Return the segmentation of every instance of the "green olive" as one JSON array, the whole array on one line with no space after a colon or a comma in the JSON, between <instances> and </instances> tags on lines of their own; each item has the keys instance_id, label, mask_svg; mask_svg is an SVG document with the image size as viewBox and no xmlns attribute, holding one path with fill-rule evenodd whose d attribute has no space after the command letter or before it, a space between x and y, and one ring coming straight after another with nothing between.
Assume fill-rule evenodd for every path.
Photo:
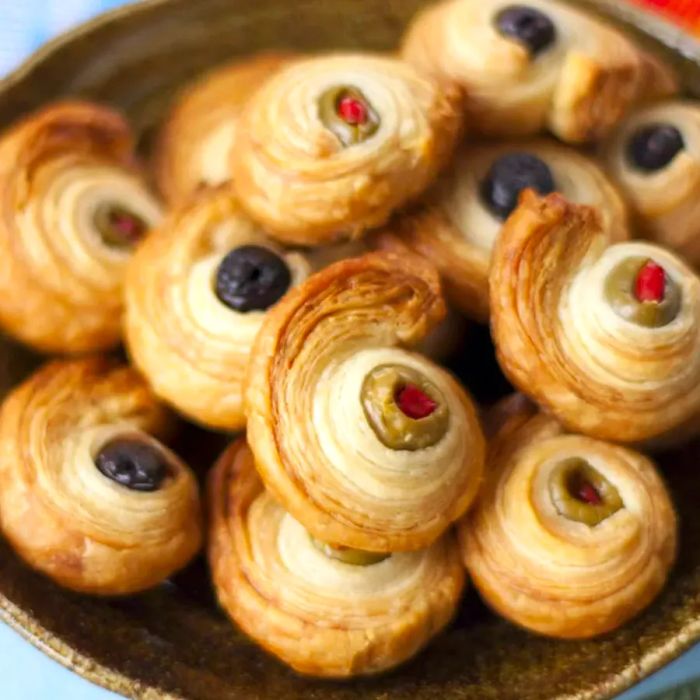
<instances>
[{"instance_id":1,"label":"green olive","mask_svg":"<svg viewBox=\"0 0 700 700\"><path fill-rule=\"evenodd\" d=\"M115 203L106 202L99 205L94 214L94 224L104 243L111 247L124 248L133 246L143 237L147 230L147 224L141 217L125 207Z\"/></svg>"},{"instance_id":2,"label":"green olive","mask_svg":"<svg viewBox=\"0 0 700 700\"><path fill-rule=\"evenodd\" d=\"M664 296L661 301L639 301L635 295L635 284L640 271L649 260L642 257L632 257L621 262L611 270L606 279L604 288L605 298L619 316L624 319L645 327L652 328L662 327L672 322L678 314L681 306L681 291L677 283L672 279L670 275L666 274Z\"/></svg>"},{"instance_id":3,"label":"green olive","mask_svg":"<svg viewBox=\"0 0 700 700\"><path fill-rule=\"evenodd\" d=\"M407 450L414 451L435 445L446 433L449 422L449 412L445 398L435 385L421 373L409 367L397 365L380 365L368 374L364 381L361 392L361 398L365 415L374 432L384 445L395 450ZM398 401L402 391L409 387L413 390L423 394L432 405L428 414L419 418L413 418L400 407Z\"/></svg>"},{"instance_id":4,"label":"green olive","mask_svg":"<svg viewBox=\"0 0 700 700\"><path fill-rule=\"evenodd\" d=\"M380 119L368 100L359 89L352 86L338 86L327 90L319 97L319 115L322 122L339 140L346 147L363 142L374 134L380 126ZM359 122L349 121L343 117L340 111L342 102L346 99L356 100L362 111L363 117Z\"/></svg>"},{"instance_id":5,"label":"green olive","mask_svg":"<svg viewBox=\"0 0 700 700\"><path fill-rule=\"evenodd\" d=\"M552 472L549 482L549 490L550 496L558 512L565 518L594 527L625 506L618 491L604 476L583 459L574 457L562 461Z\"/></svg>"},{"instance_id":6,"label":"green olive","mask_svg":"<svg viewBox=\"0 0 700 700\"><path fill-rule=\"evenodd\" d=\"M387 553L368 552L343 546L334 546L323 542L312 537L311 541L316 548L328 557L353 566L370 566L385 560L391 555Z\"/></svg>"}]
</instances>

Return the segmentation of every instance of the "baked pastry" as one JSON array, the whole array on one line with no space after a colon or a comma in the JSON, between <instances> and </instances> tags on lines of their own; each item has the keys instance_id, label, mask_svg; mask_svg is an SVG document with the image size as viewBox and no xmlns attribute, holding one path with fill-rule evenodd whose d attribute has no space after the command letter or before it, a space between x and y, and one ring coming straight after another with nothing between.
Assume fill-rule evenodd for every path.
<instances>
[{"instance_id":1,"label":"baked pastry","mask_svg":"<svg viewBox=\"0 0 700 700\"><path fill-rule=\"evenodd\" d=\"M417 343L445 312L435 269L416 257L376 253L334 264L297 287L267 314L252 350L246 387L247 435L261 477L277 501L321 541L375 552L416 550L431 544L469 507L479 489L483 470L484 440L471 399L451 375L421 355L402 348Z\"/></svg>"},{"instance_id":2,"label":"baked pastry","mask_svg":"<svg viewBox=\"0 0 700 700\"><path fill-rule=\"evenodd\" d=\"M256 92L244 109L231 163L235 189L252 218L262 223L279 241L309 246L345 237L358 238L366 229L383 224L394 210L426 189L451 154L461 127L461 92L454 86L431 80L397 58L363 54L337 54L296 61L279 71Z\"/></svg>"},{"instance_id":3,"label":"baked pastry","mask_svg":"<svg viewBox=\"0 0 700 700\"><path fill-rule=\"evenodd\" d=\"M700 429L700 282L694 272L671 252L647 242L635 241L607 246L596 211L586 206L571 204L555 193L542 199L529 190L504 226L493 254L490 278L491 300L491 327L501 367L516 386L554 414L572 431L618 442L637 442Z\"/></svg>"},{"instance_id":4,"label":"baked pastry","mask_svg":"<svg viewBox=\"0 0 700 700\"><path fill-rule=\"evenodd\" d=\"M197 484L190 470L156 439L169 433L169 417L134 370L103 358L50 362L9 394L0 411L0 520L4 536L28 564L63 586L80 592L104 595L130 594L152 587L185 565L201 546L202 528Z\"/></svg>"},{"instance_id":5,"label":"baked pastry","mask_svg":"<svg viewBox=\"0 0 700 700\"><path fill-rule=\"evenodd\" d=\"M301 673L329 677L344 677L373 674L393 667L414 655L450 621L458 605L465 577L456 542L451 532L426 549L409 553L379 554L329 546L311 538L308 532L265 492L254 468L252 454L243 440L227 449L209 477L209 560L219 601L231 618L259 644Z\"/></svg>"},{"instance_id":6,"label":"baked pastry","mask_svg":"<svg viewBox=\"0 0 700 700\"><path fill-rule=\"evenodd\" d=\"M156 394L191 419L212 428L238 430L245 425L243 402L243 382L253 342L267 311L292 287L302 282L316 269L363 251L362 244L351 242L302 251L285 249L265 235L246 215L230 192L222 188L200 193L191 203L173 211L161 227L142 245L129 266L126 283L125 340L134 363L147 378Z\"/></svg>"},{"instance_id":7,"label":"baked pastry","mask_svg":"<svg viewBox=\"0 0 700 700\"><path fill-rule=\"evenodd\" d=\"M632 206L640 233L649 239L667 246L682 254L697 267L700 262L700 103L673 101L651 106L634 113L624 122L603 147L602 153L611 175L619 183Z\"/></svg>"},{"instance_id":8,"label":"baked pastry","mask_svg":"<svg viewBox=\"0 0 700 700\"><path fill-rule=\"evenodd\" d=\"M247 100L266 78L285 64L289 56L276 53L263 53L258 55L230 62L211 71L188 87L178 98L164 125L157 145L155 159L155 173L160 191L170 204L181 203L202 186L217 186L230 180L229 155L234 146L238 118Z\"/></svg>"},{"instance_id":9,"label":"baked pastry","mask_svg":"<svg viewBox=\"0 0 700 700\"><path fill-rule=\"evenodd\" d=\"M489 446L486 483L473 514L460 524L459 533L466 566L484 600L501 615L534 632L561 638L587 638L609 632L634 617L652 602L664 585L677 552L677 524L672 503L654 464L640 453L591 438L566 433L555 420L520 404L507 418Z\"/></svg>"},{"instance_id":10,"label":"baked pastry","mask_svg":"<svg viewBox=\"0 0 700 700\"><path fill-rule=\"evenodd\" d=\"M12 336L42 351L74 353L116 346L120 338L121 292L124 267L135 243L160 219L161 210L134 165L130 130L121 116L107 108L79 101L52 105L24 119L0 136L0 247L4 251L0 274L0 325Z\"/></svg>"},{"instance_id":11,"label":"baked pastry","mask_svg":"<svg viewBox=\"0 0 700 700\"><path fill-rule=\"evenodd\" d=\"M618 192L595 162L573 149L549 140L534 141L468 146L462 149L448 171L442 176L422 207L399 218L390 228L390 236L396 234L410 249L431 261L440 271L451 302L469 316L482 321L487 320L489 307L488 274L492 248L503 223L517 206L519 194L529 186L544 195L556 190L572 202L592 205L599 210L604 231L611 242L628 238L628 227L626 207Z\"/></svg>"},{"instance_id":12,"label":"baked pastry","mask_svg":"<svg viewBox=\"0 0 700 700\"><path fill-rule=\"evenodd\" d=\"M607 133L635 101L674 94L678 88L675 74L660 59L639 48L620 31L582 11L554 0L529 0L524 5L510 0L447 0L424 10L415 18L404 39L403 56L414 65L444 79L457 81L467 89L468 124L484 134L506 137L534 134L546 128L565 142L579 143L596 140Z\"/></svg>"}]
</instances>

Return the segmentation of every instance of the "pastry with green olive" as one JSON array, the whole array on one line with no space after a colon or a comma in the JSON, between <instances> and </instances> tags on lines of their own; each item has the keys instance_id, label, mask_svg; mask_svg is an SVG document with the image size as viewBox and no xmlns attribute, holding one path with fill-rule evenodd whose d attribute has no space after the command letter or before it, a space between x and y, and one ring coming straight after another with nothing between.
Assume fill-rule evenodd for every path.
<instances>
[{"instance_id":1,"label":"pastry with green olive","mask_svg":"<svg viewBox=\"0 0 700 700\"><path fill-rule=\"evenodd\" d=\"M266 316L254 344L246 382L247 437L265 486L284 508L319 540L369 551L404 551L424 548L436 540L474 501L483 475L484 439L471 397L447 371L411 349L440 321L445 311L436 270L415 256L376 253L333 264L294 289Z\"/></svg>"},{"instance_id":2,"label":"pastry with green olive","mask_svg":"<svg viewBox=\"0 0 700 700\"><path fill-rule=\"evenodd\" d=\"M424 550L399 553L373 553L325 544L316 540L266 492L256 472L251 452L243 440L234 443L222 456L210 475L208 494L209 529L208 554L217 596L226 613L256 642L300 673L316 676L342 678L374 674L393 668L416 654L449 623L456 611L466 580L454 534L448 533Z\"/></svg>"},{"instance_id":3,"label":"pastry with green olive","mask_svg":"<svg viewBox=\"0 0 700 700\"><path fill-rule=\"evenodd\" d=\"M0 522L5 538L26 563L66 588L85 593L110 596L136 593L155 586L187 564L202 545L202 527L198 487L192 471L158 440L172 431L171 419L149 390L143 379L132 369L101 357L48 363L10 393L0 408Z\"/></svg>"},{"instance_id":4,"label":"pastry with green olive","mask_svg":"<svg viewBox=\"0 0 700 700\"><path fill-rule=\"evenodd\" d=\"M597 140L606 134L636 102L676 93L679 88L673 70L659 58L638 46L618 29L571 5L553 0L531 0L521 3L510 0L446 0L427 8L416 17L404 38L403 57L415 66L445 80L452 80L463 86L467 94L467 120L471 127L484 134L501 137L510 137L534 134L547 129L564 142L579 143Z\"/></svg>"},{"instance_id":5,"label":"pastry with green olive","mask_svg":"<svg viewBox=\"0 0 700 700\"><path fill-rule=\"evenodd\" d=\"M161 219L161 206L150 192L134 160L132 135L123 117L108 108L84 102L65 102L51 105L25 118L0 135L0 248L4 251L0 270L0 327L17 339L43 352L78 353L109 348L118 344L121 334L122 288L126 264L137 242Z\"/></svg>"},{"instance_id":6,"label":"pastry with green olive","mask_svg":"<svg viewBox=\"0 0 700 700\"><path fill-rule=\"evenodd\" d=\"M493 255L490 275L491 327L500 365L515 386L553 414L570 430L603 439L625 442L672 440L688 437L700 428L700 280L692 269L672 252L642 240L608 245L597 212L588 206L571 204L555 193L542 198L529 190L502 230Z\"/></svg>"},{"instance_id":7,"label":"pastry with green olive","mask_svg":"<svg viewBox=\"0 0 700 700\"><path fill-rule=\"evenodd\" d=\"M460 542L466 567L483 599L502 616L527 629L548 636L570 639L591 638L614 630L636 616L654 600L664 586L676 557L678 525L670 496L653 463L639 452L588 437L567 433L555 420L520 402L512 403L489 446L485 485L475 510L459 524Z\"/></svg>"},{"instance_id":8,"label":"pastry with green olive","mask_svg":"<svg viewBox=\"0 0 700 700\"><path fill-rule=\"evenodd\" d=\"M521 192L530 187L542 195L557 191L572 202L591 205L599 211L604 231L612 243L629 237L626 205L614 185L593 160L573 149L549 139L465 146L461 149L449 168L440 178L422 206L403 215L389 227L387 236L397 236L408 248L432 262L439 270L452 305L479 321L488 320L489 300L488 274L492 249L504 222L516 207Z\"/></svg>"},{"instance_id":9,"label":"pastry with green olive","mask_svg":"<svg viewBox=\"0 0 700 700\"><path fill-rule=\"evenodd\" d=\"M461 128L461 91L450 84L431 79L397 58L367 54L333 54L294 61L277 72L252 96L241 115L235 149L231 153L231 170L234 188L249 214L279 240L288 244L315 245L345 238L358 238L368 229L382 225L396 208L421 194L432 181L451 155Z\"/></svg>"}]
</instances>

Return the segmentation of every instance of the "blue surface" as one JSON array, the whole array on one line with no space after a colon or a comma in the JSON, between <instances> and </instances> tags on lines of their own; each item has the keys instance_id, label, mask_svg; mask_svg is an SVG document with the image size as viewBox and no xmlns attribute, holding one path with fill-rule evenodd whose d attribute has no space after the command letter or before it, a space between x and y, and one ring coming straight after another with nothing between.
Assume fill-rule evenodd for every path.
<instances>
[{"instance_id":1,"label":"blue surface","mask_svg":"<svg viewBox=\"0 0 700 700\"><path fill-rule=\"evenodd\" d=\"M6 626L0 624L0 699L7 700L112 700L120 697L88 683L39 652ZM124 4L124 0L0 0L0 75L14 67L31 51L46 40L76 23L104 10ZM638 700L664 688L678 684L700 674L700 644L684 657L635 688L621 696L619 700Z\"/></svg>"}]
</instances>

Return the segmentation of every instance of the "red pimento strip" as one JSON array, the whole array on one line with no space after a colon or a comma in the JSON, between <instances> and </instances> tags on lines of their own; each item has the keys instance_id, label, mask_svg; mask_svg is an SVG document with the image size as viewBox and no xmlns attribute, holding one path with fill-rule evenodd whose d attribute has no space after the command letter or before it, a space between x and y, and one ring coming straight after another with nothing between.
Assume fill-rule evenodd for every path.
<instances>
[{"instance_id":1,"label":"red pimento strip","mask_svg":"<svg viewBox=\"0 0 700 700\"><path fill-rule=\"evenodd\" d=\"M602 498L594 486L586 482L580 486L576 495L578 499L588 504L596 506L602 504Z\"/></svg>"},{"instance_id":2,"label":"red pimento strip","mask_svg":"<svg viewBox=\"0 0 700 700\"><path fill-rule=\"evenodd\" d=\"M660 302L664 300L666 281L664 268L652 261L648 261L643 265L638 274L635 283L635 296L639 302Z\"/></svg>"},{"instance_id":3,"label":"red pimento strip","mask_svg":"<svg viewBox=\"0 0 700 700\"><path fill-rule=\"evenodd\" d=\"M136 241L140 239L145 232L145 228L142 222L136 217L122 213L112 213L110 217L110 222L115 229L129 241Z\"/></svg>"},{"instance_id":4,"label":"red pimento strip","mask_svg":"<svg viewBox=\"0 0 700 700\"><path fill-rule=\"evenodd\" d=\"M410 418L417 420L425 418L432 414L437 409L438 404L429 396L416 386L411 384L407 384L397 392L396 398L396 402L402 412Z\"/></svg>"},{"instance_id":5,"label":"red pimento strip","mask_svg":"<svg viewBox=\"0 0 700 700\"><path fill-rule=\"evenodd\" d=\"M361 125L367 122L369 114L367 106L358 98L347 95L340 99L338 103L338 114L345 122L351 125Z\"/></svg>"}]
</instances>

